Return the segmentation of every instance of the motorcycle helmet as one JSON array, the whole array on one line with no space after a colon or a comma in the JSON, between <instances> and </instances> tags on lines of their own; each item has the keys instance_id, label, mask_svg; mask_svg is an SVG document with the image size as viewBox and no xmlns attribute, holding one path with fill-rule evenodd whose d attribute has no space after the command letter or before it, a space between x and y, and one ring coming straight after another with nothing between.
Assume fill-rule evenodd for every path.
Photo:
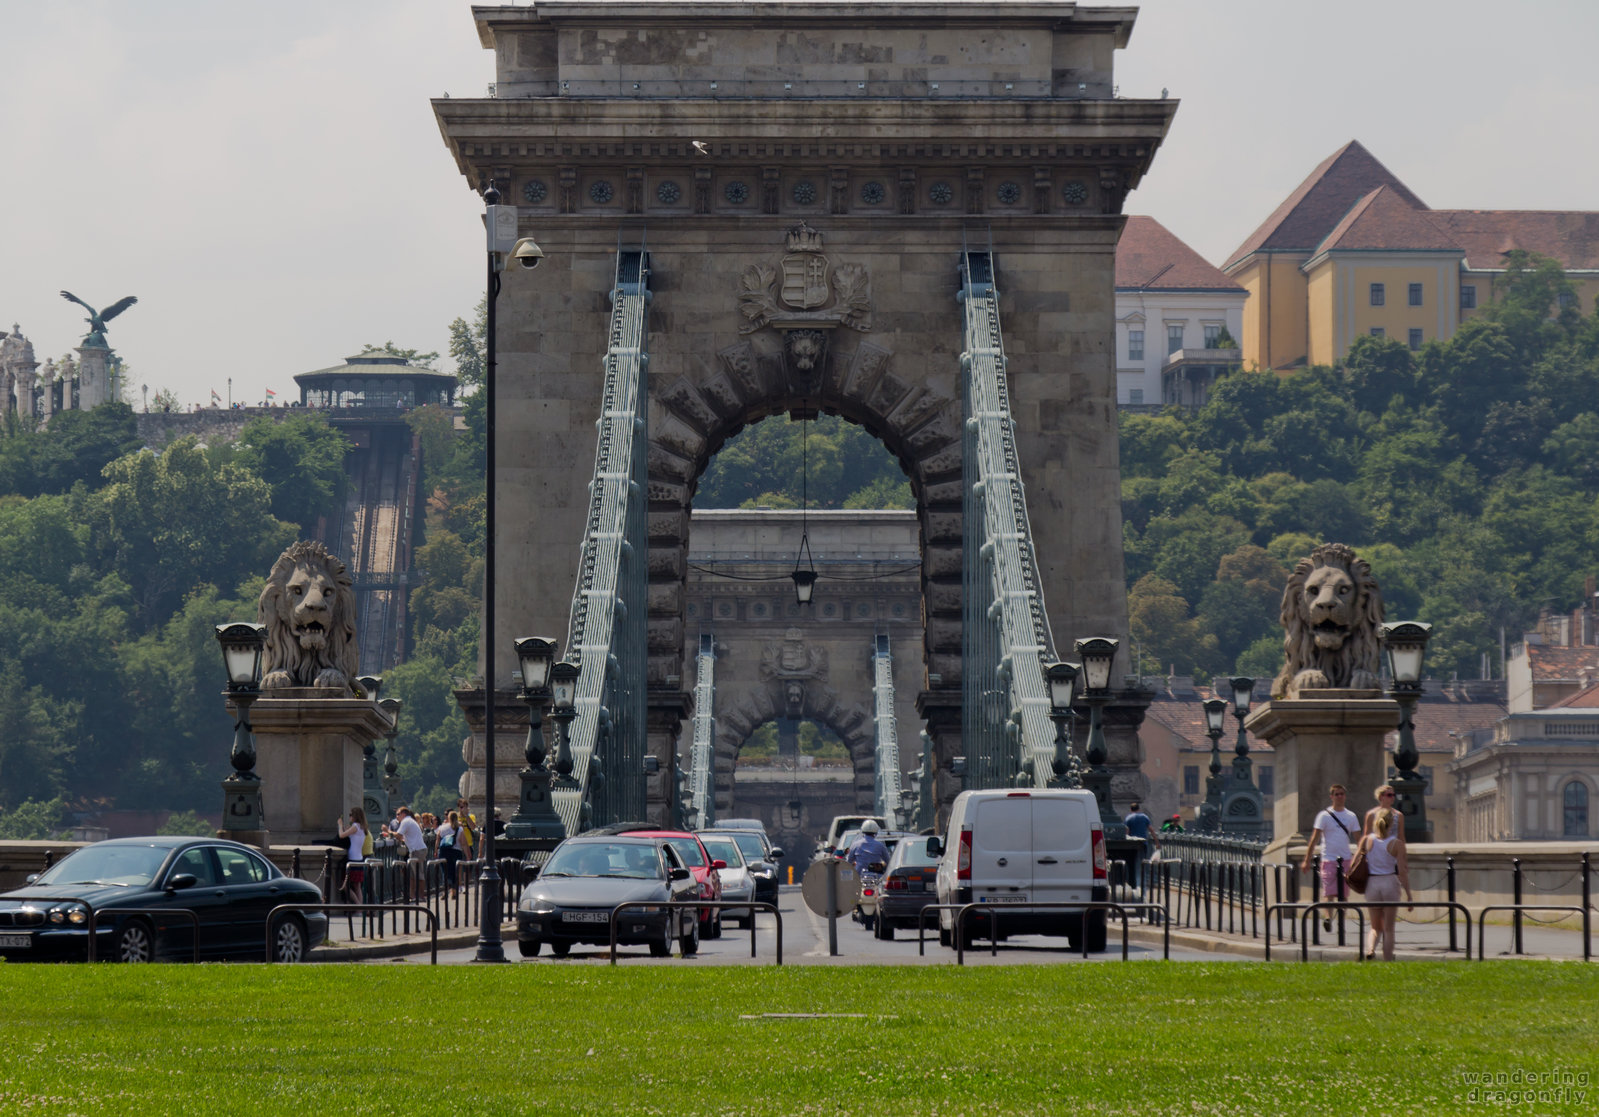
<instances>
[{"instance_id":1,"label":"motorcycle helmet","mask_svg":"<svg viewBox=\"0 0 1599 1117\"><path fill-rule=\"evenodd\" d=\"M861 829L862 833L868 835L876 835L879 831L879 825L874 821L868 820L863 823Z\"/></svg>"}]
</instances>

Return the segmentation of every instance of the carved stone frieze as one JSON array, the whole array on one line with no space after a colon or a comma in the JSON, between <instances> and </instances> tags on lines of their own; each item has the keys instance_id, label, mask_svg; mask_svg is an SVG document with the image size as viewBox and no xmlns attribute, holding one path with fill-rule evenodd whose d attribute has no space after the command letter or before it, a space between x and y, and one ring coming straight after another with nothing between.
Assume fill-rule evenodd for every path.
<instances>
[{"instance_id":1,"label":"carved stone frieze","mask_svg":"<svg viewBox=\"0 0 1599 1117\"><path fill-rule=\"evenodd\" d=\"M772 324L781 330L813 328L826 324L840 324L862 332L871 329L872 308L868 270L863 264L847 263L834 267L822 251L822 234L803 222L789 229L786 238L787 252L776 265L768 262L753 262L741 272L738 283L739 308L744 320L738 329L747 335Z\"/></svg>"}]
</instances>

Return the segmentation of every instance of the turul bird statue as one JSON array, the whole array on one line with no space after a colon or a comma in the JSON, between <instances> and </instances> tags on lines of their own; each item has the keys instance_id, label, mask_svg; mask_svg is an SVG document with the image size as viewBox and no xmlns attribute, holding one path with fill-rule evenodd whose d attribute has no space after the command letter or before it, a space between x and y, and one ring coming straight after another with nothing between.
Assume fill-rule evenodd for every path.
<instances>
[{"instance_id":1,"label":"turul bird statue","mask_svg":"<svg viewBox=\"0 0 1599 1117\"><path fill-rule=\"evenodd\" d=\"M62 297L83 307L90 313L86 320L92 329L85 339L86 343L105 344L104 333L107 323L119 315L138 301L136 296L126 296L102 310L98 310L69 291L61 290Z\"/></svg>"}]
</instances>

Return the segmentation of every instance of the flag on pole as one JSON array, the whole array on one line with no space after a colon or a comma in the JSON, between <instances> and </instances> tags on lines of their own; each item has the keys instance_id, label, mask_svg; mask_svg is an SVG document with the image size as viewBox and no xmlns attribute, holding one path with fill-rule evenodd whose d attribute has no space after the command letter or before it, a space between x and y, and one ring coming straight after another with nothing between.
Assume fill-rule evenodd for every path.
<instances>
[{"instance_id":1,"label":"flag on pole","mask_svg":"<svg viewBox=\"0 0 1599 1117\"><path fill-rule=\"evenodd\" d=\"M210 393L213 402L221 402L221 397L213 388Z\"/></svg>"},{"instance_id":2,"label":"flag on pole","mask_svg":"<svg viewBox=\"0 0 1599 1117\"><path fill-rule=\"evenodd\" d=\"M275 398L277 394L273 389L267 388L265 391L266 396L269 398Z\"/></svg>"}]
</instances>

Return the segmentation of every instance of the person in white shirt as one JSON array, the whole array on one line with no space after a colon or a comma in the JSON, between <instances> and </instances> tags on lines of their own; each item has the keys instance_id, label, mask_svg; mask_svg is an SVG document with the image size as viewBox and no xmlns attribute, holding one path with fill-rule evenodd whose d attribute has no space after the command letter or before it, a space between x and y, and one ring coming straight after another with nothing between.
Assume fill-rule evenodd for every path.
<instances>
[{"instance_id":1,"label":"person in white shirt","mask_svg":"<svg viewBox=\"0 0 1599 1117\"><path fill-rule=\"evenodd\" d=\"M427 853L425 840L420 826L408 806L400 806L397 811L396 818L389 828L400 837L406 846L408 860L417 864L425 863Z\"/></svg>"},{"instance_id":2,"label":"person in white shirt","mask_svg":"<svg viewBox=\"0 0 1599 1117\"><path fill-rule=\"evenodd\" d=\"M1302 866L1303 871L1309 871L1319 847L1321 855L1320 871L1321 893L1324 898L1335 899L1340 896L1339 861L1346 869L1353 856L1354 842L1359 838L1361 820L1345 806L1347 792L1343 785L1333 784L1329 790L1331 805L1317 814ZM1324 925L1329 925L1331 920L1324 918Z\"/></svg>"}]
</instances>

